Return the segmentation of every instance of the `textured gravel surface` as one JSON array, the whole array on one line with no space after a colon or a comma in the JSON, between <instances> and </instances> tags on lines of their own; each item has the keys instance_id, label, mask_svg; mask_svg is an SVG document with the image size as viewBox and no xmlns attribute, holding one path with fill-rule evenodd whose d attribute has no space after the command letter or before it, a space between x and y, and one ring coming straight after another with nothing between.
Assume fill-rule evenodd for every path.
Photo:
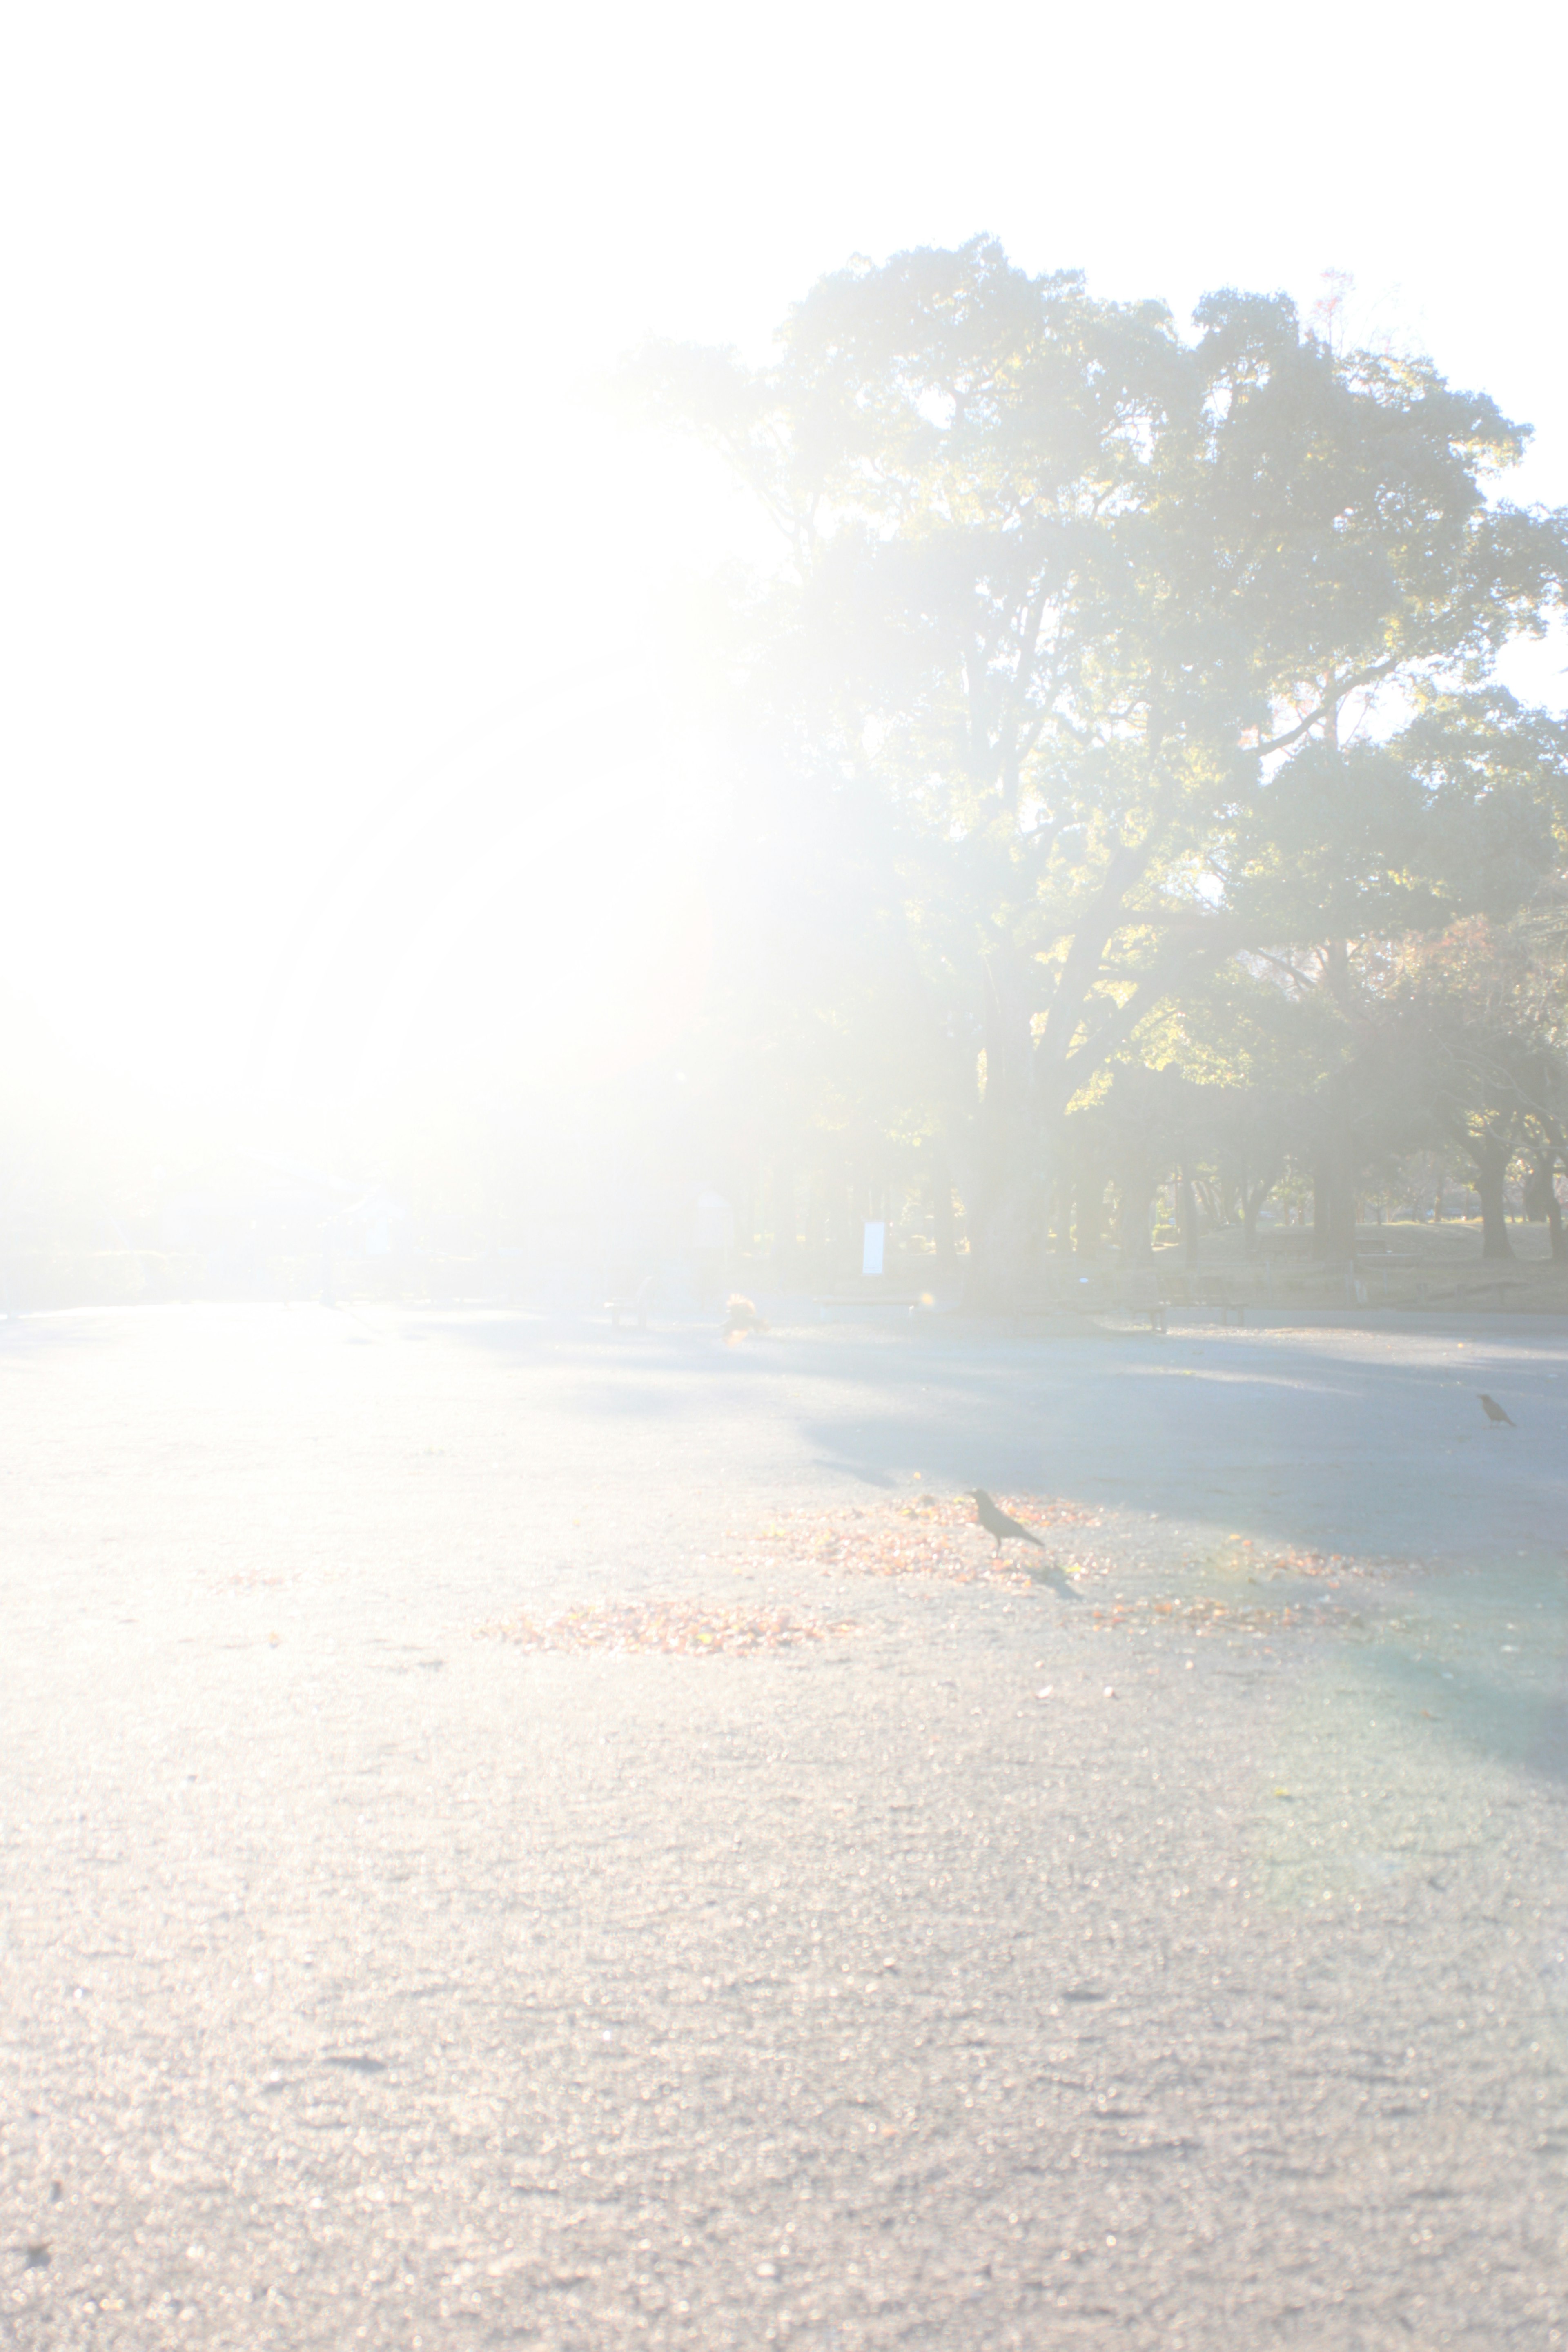
<instances>
[{"instance_id":1,"label":"textured gravel surface","mask_svg":"<svg viewBox=\"0 0 1568 2352\"><path fill-rule=\"evenodd\" d=\"M1568 1342L1551 1323L994 1339L963 1328L784 1330L730 1349L693 1329L638 1334L478 1313L196 1307L28 1318L0 1330L0 2345L43 2347L637 2346L1545 2347L1568 2342L1568 1696L1564 1689ZM841 1572L893 1539L915 1500L972 1486L1079 1507L1047 1533L1052 1583ZM531 1649L494 1627L638 1603L708 1623L817 1624L822 1638L708 1655ZM826 1565L792 1533L864 1529ZM1504 1398L1519 1427L1489 1431L1474 1391ZM986 1567L988 1541L958 1533L966 1574Z\"/></svg>"}]
</instances>

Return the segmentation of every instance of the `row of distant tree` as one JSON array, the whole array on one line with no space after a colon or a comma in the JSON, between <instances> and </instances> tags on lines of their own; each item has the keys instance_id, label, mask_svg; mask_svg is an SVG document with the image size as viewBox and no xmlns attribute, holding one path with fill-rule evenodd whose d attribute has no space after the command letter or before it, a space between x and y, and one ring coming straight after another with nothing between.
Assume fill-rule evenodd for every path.
<instances>
[{"instance_id":1,"label":"row of distant tree","mask_svg":"<svg viewBox=\"0 0 1568 2352\"><path fill-rule=\"evenodd\" d=\"M1155 1189L1175 1178L1248 1229L1282 1179L1310 1179L1316 1247L1336 1256L1352 1248L1357 1194L1413 1151L1438 1152L1480 1198L1487 1255L1509 1253L1504 1190L1512 1176L1563 1247L1553 1179L1568 1143L1568 733L1551 711L1521 704L1498 680L1504 649L1554 627L1568 582L1568 517L1510 502L1499 487L1529 437L1483 395L1455 390L1422 358L1342 348L1331 310L1304 325L1287 299L1211 295L1184 335L1161 304L1097 301L1076 275L1029 278L985 240L849 268L818 285L785 321L768 365L691 347L652 345L626 371L642 409L702 437L749 486L778 530L778 562L693 596L689 643L732 727L738 784L718 880L715 982L700 1034L683 1049L718 1151L770 1168L794 1237L797 1169L810 1162L852 1200L897 1170L966 1203L973 1277L982 1297L1016 1292L1054 1234L1143 1247Z\"/></svg>"}]
</instances>

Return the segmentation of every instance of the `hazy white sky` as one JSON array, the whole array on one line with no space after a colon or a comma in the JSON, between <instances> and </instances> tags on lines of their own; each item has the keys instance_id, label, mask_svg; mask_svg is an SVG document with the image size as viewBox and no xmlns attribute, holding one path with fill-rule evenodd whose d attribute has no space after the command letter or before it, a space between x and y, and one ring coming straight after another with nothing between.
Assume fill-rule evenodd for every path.
<instances>
[{"instance_id":1,"label":"hazy white sky","mask_svg":"<svg viewBox=\"0 0 1568 2352\"><path fill-rule=\"evenodd\" d=\"M584 676L580 720L519 749L511 858L523 885L531 861L527 781L634 773L637 712L590 681L629 673L647 595L671 566L703 564L744 527L738 505L688 454L632 438L607 453L583 383L648 330L758 345L792 299L844 258L994 231L1026 267L1082 266L1097 291L1191 301L1224 282L1315 297L1325 268L1353 272L1361 325L1391 330L1538 428L1525 490L1568 501L1568 376L1557 296L1563 14L1537 1L1494 20L1379 0L1283 7L864 6L544 12L505 5L76 6L14 10L0 65L0 282L7 334L0 549L6 889L0 978L28 993L86 1060L176 1095L224 1087L240 1069L262 1011L313 951L385 831L375 812L411 789L437 801L498 720L513 728L562 673ZM542 832L531 898L557 895Z\"/></svg>"}]
</instances>

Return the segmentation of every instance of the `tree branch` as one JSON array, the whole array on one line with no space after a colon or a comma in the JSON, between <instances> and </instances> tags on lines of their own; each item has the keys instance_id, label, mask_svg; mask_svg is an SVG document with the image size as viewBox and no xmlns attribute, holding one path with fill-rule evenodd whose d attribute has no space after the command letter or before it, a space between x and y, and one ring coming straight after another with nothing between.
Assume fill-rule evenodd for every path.
<instances>
[{"instance_id":1,"label":"tree branch","mask_svg":"<svg viewBox=\"0 0 1568 2352\"><path fill-rule=\"evenodd\" d=\"M1306 734L1347 696L1368 685L1377 683L1392 675L1398 666L1396 661L1391 660L1359 673L1342 682L1337 682L1332 695L1325 697L1309 715L1291 730L1255 747L1260 758L1287 748Z\"/></svg>"}]
</instances>

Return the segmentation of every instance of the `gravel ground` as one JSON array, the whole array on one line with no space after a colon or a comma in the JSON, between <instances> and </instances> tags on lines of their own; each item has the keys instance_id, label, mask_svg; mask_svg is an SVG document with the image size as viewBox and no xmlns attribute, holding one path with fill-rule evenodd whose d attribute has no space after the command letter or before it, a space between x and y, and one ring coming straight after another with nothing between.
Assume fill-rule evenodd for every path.
<instances>
[{"instance_id":1,"label":"gravel ground","mask_svg":"<svg viewBox=\"0 0 1568 2352\"><path fill-rule=\"evenodd\" d=\"M691 1328L641 1334L479 1312L190 1307L32 1318L0 1328L0 2345L49 2347L1543 2347L1568 2343L1568 1705L1563 1675L1568 1337L1546 1320L989 1339L970 1328L784 1329L731 1349ZM839 1573L788 1532L827 1524L892 1541L915 1499L974 1486L1079 1507L1046 1533L1054 1584L985 1576L986 1539L955 1537L969 1580ZM496 1625L648 1599L817 1625L824 1638L736 1656L527 1650ZM1476 1389L1501 1397L1519 1426L1489 1430Z\"/></svg>"}]
</instances>

